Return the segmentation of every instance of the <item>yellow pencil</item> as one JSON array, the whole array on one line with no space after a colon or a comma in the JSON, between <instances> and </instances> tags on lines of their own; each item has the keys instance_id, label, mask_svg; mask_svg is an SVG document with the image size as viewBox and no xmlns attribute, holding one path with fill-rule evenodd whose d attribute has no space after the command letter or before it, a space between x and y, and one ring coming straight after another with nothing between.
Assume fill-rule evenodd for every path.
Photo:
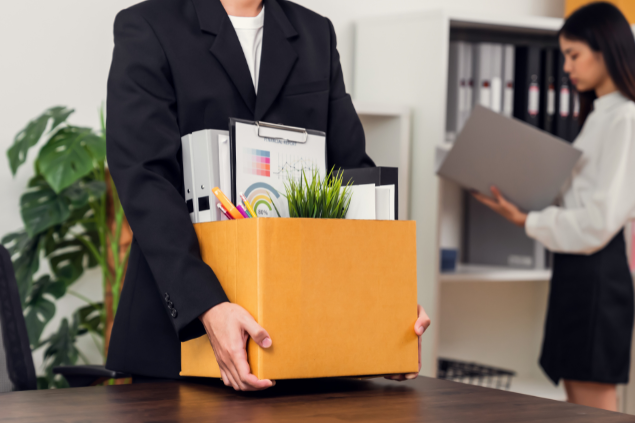
<instances>
[{"instance_id":1,"label":"yellow pencil","mask_svg":"<svg viewBox=\"0 0 635 423\"><path fill-rule=\"evenodd\" d=\"M257 217L255 212L251 205L243 194L241 191L240 196L245 206L249 212L253 217Z\"/></svg>"}]
</instances>

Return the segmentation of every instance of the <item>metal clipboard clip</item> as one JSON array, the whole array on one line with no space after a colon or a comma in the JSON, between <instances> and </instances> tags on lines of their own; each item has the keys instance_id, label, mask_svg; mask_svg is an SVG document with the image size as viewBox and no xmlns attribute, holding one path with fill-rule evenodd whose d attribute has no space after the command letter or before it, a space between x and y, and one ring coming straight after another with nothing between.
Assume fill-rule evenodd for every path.
<instances>
[{"instance_id":1,"label":"metal clipboard clip","mask_svg":"<svg viewBox=\"0 0 635 423\"><path fill-rule=\"evenodd\" d=\"M258 137L263 138L269 138L300 143L306 143L308 139L308 131L303 128L282 125L269 123L260 121L255 122ZM281 137L278 131L283 131L291 133ZM296 134L298 136L292 136Z\"/></svg>"}]
</instances>

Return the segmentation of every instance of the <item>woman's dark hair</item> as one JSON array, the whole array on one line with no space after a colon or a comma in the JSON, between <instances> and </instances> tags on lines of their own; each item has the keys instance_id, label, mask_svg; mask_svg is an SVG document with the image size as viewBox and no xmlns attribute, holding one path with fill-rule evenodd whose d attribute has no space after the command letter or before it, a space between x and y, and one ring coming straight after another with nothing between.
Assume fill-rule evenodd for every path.
<instances>
[{"instance_id":1,"label":"woman's dark hair","mask_svg":"<svg viewBox=\"0 0 635 423\"><path fill-rule=\"evenodd\" d=\"M581 8L568 17L558 34L570 40L581 41L589 45L593 51L602 53L609 74L619 91L630 100L635 101L635 38L628 22L618 8L608 2L596 2ZM581 126L593 108L593 101L597 98L595 91L580 92L580 106L579 121Z\"/></svg>"}]
</instances>

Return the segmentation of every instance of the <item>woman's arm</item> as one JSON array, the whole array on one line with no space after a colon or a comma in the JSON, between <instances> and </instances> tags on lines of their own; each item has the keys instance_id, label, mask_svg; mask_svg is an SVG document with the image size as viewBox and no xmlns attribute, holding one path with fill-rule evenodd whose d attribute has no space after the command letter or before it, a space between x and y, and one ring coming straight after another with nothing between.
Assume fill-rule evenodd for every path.
<instances>
[{"instance_id":1,"label":"woman's arm","mask_svg":"<svg viewBox=\"0 0 635 423\"><path fill-rule=\"evenodd\" d=\"M634 119L624 116L617 119L606 134L597 165L598 179L590 196L590 201L581 208L569 209L553 206L548 207L542 211L525 214L519 211L517 207L505 200L497 189L493 188L494 201L481 194L473 194L477 199L512 222L525 228L527 235L539 241L550 251L568 253L591 254L603 248L624 225L635 209L635 134Z\"/></svg>"},{"instance_id":2,"label":"woman's arm","mask_svg":"<svg viewBox=\"0 0 635 423\"><path fill-rule=\"evenodd\" d=\"M528 236L538 240L549 249L556 252L591 254L603 248L622 228L635 209L635 123L631 116L621 116L611 126L604 139L597 166L597 180L589 201L583 208L568 209L552 206L542 211L529 213L525 227Z\"/></svg>"}]
</instances>

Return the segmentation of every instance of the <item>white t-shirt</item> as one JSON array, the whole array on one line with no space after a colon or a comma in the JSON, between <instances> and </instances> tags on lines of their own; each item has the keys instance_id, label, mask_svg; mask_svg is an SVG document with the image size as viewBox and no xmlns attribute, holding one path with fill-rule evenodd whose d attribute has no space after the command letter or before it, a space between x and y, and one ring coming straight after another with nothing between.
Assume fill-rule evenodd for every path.
<instances>
[{"instance_id":1,"label":"white t-shirt","mask_svg":"<svg viewBox=\"0 0 635 423\"><path fill-rule=\"evenodd\" d=\"M529 212L525 227L527 235L539 241L554 252L590 254L602 248L619 232L629 219L635 218L635 103L617 92L602 96L594 101L594 110L589 115L573 146L583 151L582 157L573 170L573 174L562 190L561 207L550 206L540 212Z\"/></svg>"},{"instance_id":2,"label":"white t-shirt","mask_svg":"<svg viewBox=\"0 0 635 423\"><path fill-rule=\"evenodd\" d=\"M255 17L243 17L229 16L232 24L236 32L244 53L252 79L256 93L258 89L258 78L261 58L264 18L264 4L259 14Z\"/></svg>"}]
</instances>

